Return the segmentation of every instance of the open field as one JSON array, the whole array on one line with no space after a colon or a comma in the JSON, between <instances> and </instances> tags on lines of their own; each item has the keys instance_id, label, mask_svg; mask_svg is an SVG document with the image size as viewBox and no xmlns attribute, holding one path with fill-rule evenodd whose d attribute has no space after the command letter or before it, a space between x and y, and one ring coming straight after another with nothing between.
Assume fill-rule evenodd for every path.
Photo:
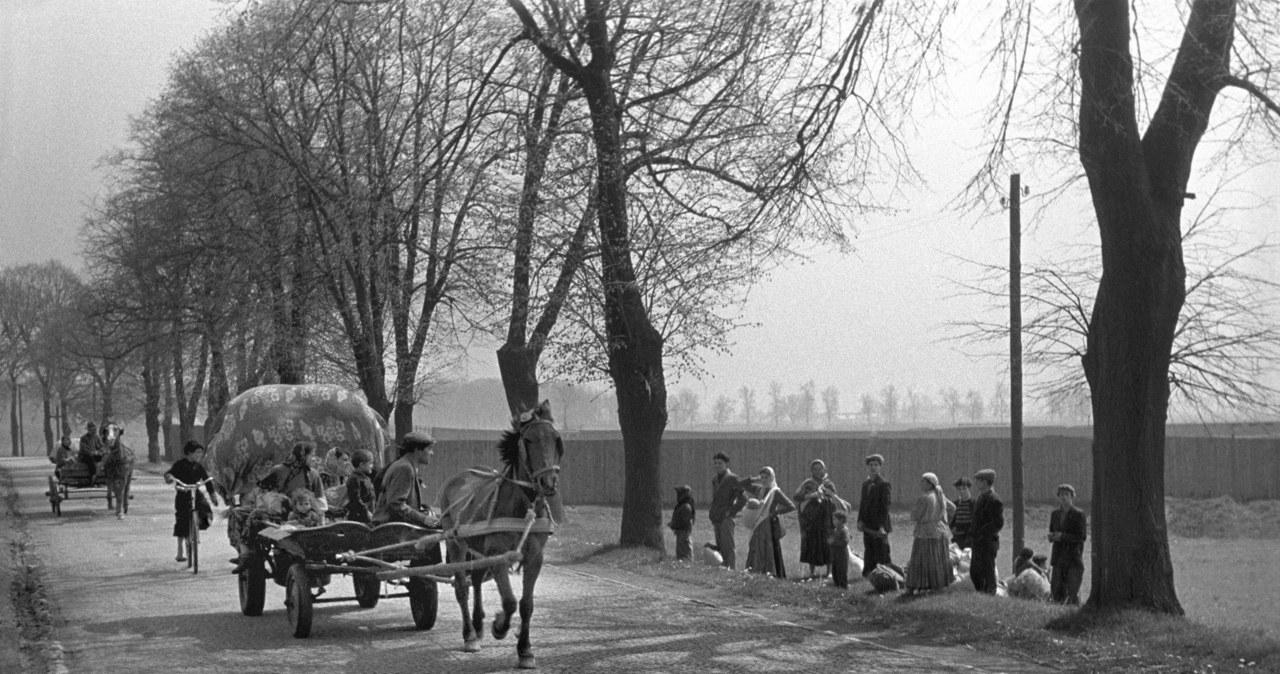
<instances>
[{"instance_id":1,"label":"open field","mask_svg":"<svg viewBox=\"0 0 1280 674\"><path fill-rule=\"evenodd\" d=\"M1274 561L1280 552L1280 503L1237 504L1225 498L1203 501L1171 500L1168 509L1175 580L1187 620L1130 612L1118 616L1088 614L1049 604L976 595L969 586L916 600L869 594L869 586L860 579L846 592L810 583L798 584L693 565L677 564L651 553L611 548L618 535L620 508L589 506L569 508L567 521L553 539L551 555L560 562L587 557L638 573L706 585L766 602L804 606L815 620L872 622L899 631L1000 651L1015 651L1082 671L1220 671L1225 666L1255 671L1280 671L1280 565ZM799 535L793 515L783 542L789 576L804 575L798 561ZM895 560L904 563L911 548L905 512L897 512L892 543ZM1042 540L1052 506L1042 505L1027 509L1027 538ZM704 513L698 514L693 541L696 549L713 537ZM738 527L739 568L745 555L746 535ZM1001 574L1007 573L1010 553L1002 548L1000 559ZM1087 597L1090 576L1087 568L1082 597ZM1221 526L1202 526L1220 516ZM1032 545L1047 552L1047 543ZM674 543L668 535L668 555Z\"/></svg>"}]
</instances>

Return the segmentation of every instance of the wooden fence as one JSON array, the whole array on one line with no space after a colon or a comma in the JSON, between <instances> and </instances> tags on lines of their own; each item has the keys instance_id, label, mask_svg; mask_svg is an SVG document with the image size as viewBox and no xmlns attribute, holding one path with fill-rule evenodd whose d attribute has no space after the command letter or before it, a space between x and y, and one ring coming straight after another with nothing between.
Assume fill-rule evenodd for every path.
<instances>
[{"instance_id":1,"label":"wooden fence","mask_svg":"<svg viewBox=\"0 0 1280 674\"><path fill-rule=\"evenodd\" d=\"M894 500L901 505L915 495L921 473L934 471L948 488L959 476L970 476L981 467L997 470L996 491L1009 494L1010 455L1008 438L844 437L837 434L800 433L771 435L674 435L663 440L662 469L665 503L674 503L673 485L690 484L698 504L709 504L713 454L723 452L731 457L731 468L742 477L756 474L761 466L773 466L782 490L790 494L808 475L809 462L822 458L839 493L854 501L865 474L864 456L878 452L887 458L883 474L895 487ZM1227 495L1239 501L1280 498L1280 438L1169 437L1166 448L1165 486L1167 496L1200 498ZM621 505L625 488L622 441L615 433L566 434L561 479L564 503ZM1091 441L1088 437L1043 436L1024 439L1024 490L1028 502L1052 502L1056 485L1066 482L1075 486L1079 502L1091 501ZM497 467L496 434L486 439L440 436L426 481L432 495L449 475L476 464Z\"/></svg>"}]
</instances>

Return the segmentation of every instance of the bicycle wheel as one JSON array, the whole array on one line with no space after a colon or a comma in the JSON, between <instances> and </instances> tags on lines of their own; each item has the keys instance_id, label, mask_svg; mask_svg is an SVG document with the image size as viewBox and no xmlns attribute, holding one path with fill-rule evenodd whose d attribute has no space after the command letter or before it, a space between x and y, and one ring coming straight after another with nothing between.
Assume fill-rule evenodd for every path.
<instances>
[{"instance_id":1,"label":"bicycle wheel","mask_svg":"<svg viewBox=\"0 0 1280 674\"><path fill-rule=\"evenodd\" d=\"M200 517L198 509L192 509L191 518L189 524L188 543L189 547L188 564L194 574L198 574L198 563L199 531Z\"/></svg>"}]
</instances>

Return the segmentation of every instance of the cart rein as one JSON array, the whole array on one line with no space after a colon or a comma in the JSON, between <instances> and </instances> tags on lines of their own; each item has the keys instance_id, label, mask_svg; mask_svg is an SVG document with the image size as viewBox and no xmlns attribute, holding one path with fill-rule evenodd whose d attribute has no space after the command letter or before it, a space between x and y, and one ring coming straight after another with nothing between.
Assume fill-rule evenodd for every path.
<instances>
[{"instance_id":1,"label":"cart rein","mask_svg":"<svg viewBox=\"0 0 1280 674\"><path fill-rule=\"evenodd\" d=\"M389 570L407 569L401 565L388 562L371 556L378 553L393 551L412 546L421 550L432 544L436 544L443 540L455 539L457 535L457 526L447 531L429 535L413 540L358 552L348 552L337 555L338 559L347 562L356 561L376 565ZM493 564L506 563L519 560L509 557L514 553L518 557L526 542L536 520L535 508L526 513L526 523L519 543L512 551L496 557ZM434 573L444 565L434 565L430 567L417 567L419 573ZM482 563L486 560L475 560L476 563ZM473 564L464 561L463 565Z\"/></svg>"}]
</instances>

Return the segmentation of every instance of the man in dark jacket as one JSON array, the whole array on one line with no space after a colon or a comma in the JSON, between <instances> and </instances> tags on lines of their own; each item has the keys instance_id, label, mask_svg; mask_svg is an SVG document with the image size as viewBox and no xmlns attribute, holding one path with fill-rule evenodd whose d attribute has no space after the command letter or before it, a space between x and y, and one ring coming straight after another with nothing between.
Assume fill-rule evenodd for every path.
<instances>
[{"instance_id":1,"label":"man in dark jacket","mask_svg":"<svg viewBox=\"0 0 1280 674\"><path fill-rule=\"evenodd\" d=\"M891 484L879 475L884 462L883 455L873 454L865 458L869 476L862 484L858 513L857 529L863 533L864 543L864 560L863 577L867 576L880 564L892 566L888 534L893 531L889 511L891 500Z\"/></svg>"},{"instance_id":2,"label":"man in dark jacket","mask_svg":"<svg viewBox=\"0 0 1280 674\"><path fill-rule=\"evenodd\" d=\"M970 575L976 591L992 594L996 592L997 585L995 564L999 546L999 533L1003 526L1003 504L993 489L996 473L990 469L982 469L975 474L974 481L979 490L979 495L974 505L970 532L971 552Z\"/></svg>"},{"instance_id":3,"label":"man in dark jacket","mask_svg":"<svg viewBox=\"0 0 1280 674\"><path fill-rule=\"evenodd\" d=\"M1062 484L1057 487L1056 493L1060 507L1051 513L1048 538L1052 545L1050 563L1052 567L1051 580L1051 596L1053 601L1079 605L1079 591L1083 575L1083 549L1087 534L1087 519L1085 513L1074 505L1075 490L1070 484Z\"/></svg>"},{"instance_id":4,"label":"man in dark jacket","mask_svg":"<svg viewBox=\"0 0 1280 674\"><path fill-rule=\"evenodd\" d=\"M733 570L736 561L734 533L734 518L745 505L745 500L740 480L729 468L730 458L721 451L713 457L713 463L716 473L712 480L712 498L708 515L714 529L715 544L723 560L723 566Z\"/></svg>"},{"instance_id":5,"label":"man in dark jacket","mask_svg":"<svg viewBox=\"0 0 1280 674\"><path fill-rule=\"evenodd\" d=\"M86 427L86 433L80 439L78 454L79 461L88 467L89 479L92 480L97 470L97 462L102 459L103 449L103 444L95 422L89 421Z\"/></svg>"},{"instance_id":6,"label":"man in dark jacket","mask_svg":"<svg viewBox=\"0 0 1280 674\"><path fill-rule=\"evenodd\" d=\"M438 527L439 519L430 509L422 494L423 489L418 471L429 464L434 440L424 433L415 431L406 434L401 442L401 457L388 466L382 477L382 486L372 519L375 524L390 522L404 522L426 527Z\"/></svg>"}]
</instances>

